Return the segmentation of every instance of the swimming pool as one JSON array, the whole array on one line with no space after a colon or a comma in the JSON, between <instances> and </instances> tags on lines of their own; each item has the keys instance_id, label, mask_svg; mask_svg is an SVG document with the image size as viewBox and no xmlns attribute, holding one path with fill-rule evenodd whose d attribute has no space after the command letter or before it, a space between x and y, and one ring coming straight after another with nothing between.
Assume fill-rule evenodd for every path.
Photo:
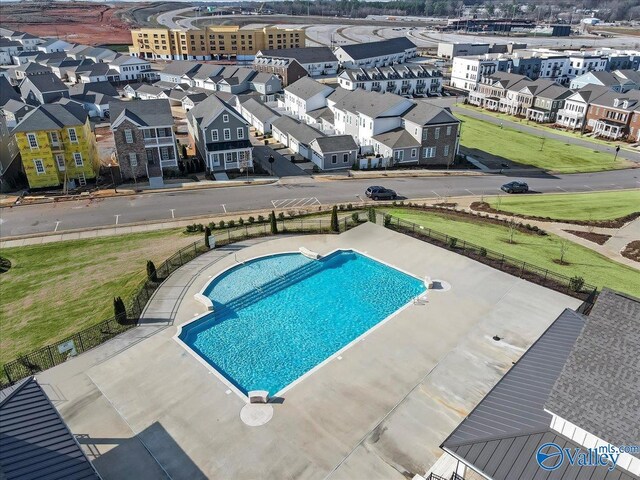
<instances>
[{"instance_id":1,"label":"swimming pool","mask_svg":"<svg viewBox=\"0 0 640 480\"><path fill-rule=\"evenodd\" d=\"M359 253L349 250L339 250L319 260L312 260L298 253L277 254L252 260L232 268L213 279L202 293L213 301L213 312L182 327L177 338L244 394L253 390L266 390L273 396L405 305L425 290L423 281Z\"/></svg>"}]
</instances>

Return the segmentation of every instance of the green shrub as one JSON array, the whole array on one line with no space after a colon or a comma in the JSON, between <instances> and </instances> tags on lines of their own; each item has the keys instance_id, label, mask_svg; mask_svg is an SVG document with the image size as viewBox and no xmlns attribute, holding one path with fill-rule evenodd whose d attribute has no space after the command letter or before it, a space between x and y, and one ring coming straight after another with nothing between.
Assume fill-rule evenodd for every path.
<instances>
[{"instance_id":1,"label":"green shrub","mask_svg":"<svg viewBox=\"0 0 640 480\"><path fill-rule=\"evenodd\" d=\"M210 230L214 230L216 227L216 223L214 222L210 222L208 225L208 226Z\"/></svg>"},{"instance_id":2,"label":"green shrub","mask_svg":"<svg viewBox=\"0 0 640 480\"><path fill-rule=\"evenodd\" d=\"M219 227L221 228L225 228L225 222L226 221L222 220L220 221L219 222Z\"/></svg>"},{"instance_id":3,"label":"green shrub","mask_svg":"<svg viewBox=\"0 0 640 480\"><path fill-rule=\"evenodd\" d=\"M283 220L284 220L285 216L284 212L279 212L278 217L278 219Z\"/></svg>"},{"instance_id":4,"label":"green shrub","mask_svg":"<svg viewBox=\"0 0 640 480\"><path fill-rule=\"evenodd\" d=\"M248 223L251 224L255 223L255 218L253 216L249 216L248 219Z\"/></svg>"},{"instance_id":5,"label":"green shrub","mask_svg":"<svg viewBox=\"0 0 640 480\"><path fill-rule=\"evenodd\" d=\"M583 277L577 276L575 276L570 279L569 284L569 288L574 292L579 292L581 291L583 287L585 282Z\"/></svg>"},{"instance_id":6,"label":"green shrub","mask_svg":"<svg viewBox=\"0 0 640 480\"><path fill-rule=\"evenodd\" d=\"M229 220L228 222L228 226L229 228L233 228L235 225L235 221L233 220Z\"/></svg>"},{"instance_id":7,"label":"green shrub","mask_svg":"<svg viewBox=\"0 0 640 480\"><path fill-rule=\"evenodd\" d=\"M458 239L454 237L450 237L448 242L449 248L453 249L456 247Z\"/></svg>"},{"instance_id":8,"label":"green shrub","mask_svg":"<svg viewBox=\"0 0 640 480\"><path fill-rule=\"evenodd\" d=\"M125 305L121 297L114 297L113 303L114 309L114 316L118 324L122 324L126 323L127 318L126 309Z\"/></svg>"},{"instance_id":9,"label":"green shrub","mask_svg":"<svg viewBox=\"0 0 640 480\"><path fill-rule=\"evenodd\" d=\"M331 220L330 225L331 231L335 232L339 232L339 227L337 211L337 206L334 205L331 212Z\"/></svg>"},{"instance_id":10,"label":"green shrub","mask_svg":"<svg viewBox=\"0 0 640 480\"><path fill-rule=\"evenodd\" d=\"M238 223L240 226L244 225L245 222L243 218L241 216L238 221Z\"/></svg>"},{"instance_id":11,"label":"green shrub","mask_svg":"<svg viewBox=\"0 0 640 480\"><path fill-rule=\"evenodd\" d=\"M385 214L383 218L383 224L386 228L387 227L391 224L392 216L389 214Z\"/></svg>"},{"instance_id":12,"label":"green shrub","mask_svg":"<svg viewBox=\"0 0 640 480\"><path fill-rule=\"evenodd\" d=\"M148 279L153 282L158 282L158 280L156 268L153 262L149 260L148 260L146 265L147 275Z\"/></svg>"},{"instance_id":13,"label":"green shrub","mask_svg":"<svg viewBox=\"0 0 640 480\"><path fill-rule=\"evenodd\" d=\"M340 211L344 211L345 209L345 205L341 204L338 207Z\"/></svg>"},{"instance_id":14,"label":"green shrub","mask_svg":"<svg viewBox=\"0 0 640 480\"><path fill-rule=\"evenodd\" d=\"M487 249L483 247L482 246L479 250L479 255L482 257L486 257L487 255Z\"/></svg>"},{"instance_id":15,"label":"green shrub","mask_svg":"<svg viewBox=\"0 0 640 480\"><path fill-rule=\"evenodd\" d=\"M262 215L258 215L257 221L260 223L264 222L265 221L265 217Z\"/></svg>"},{"instance_id":16,"label":"green shrub","mask_svg":"<svg viewBox=\"0 0 640 480\"><path fill-rule=\"evenodd\" d=\"M352 213L351 217L355 224L359 222L359 214L357 212L353 212L355 213Z\"/></svg>"},{"instance_id":17,"label":"green shrub","mask_svg":"<svg viewBox=\"0 0 640 480\"><path fill-rule=\"evenodd\" d=\"M349 210L349 211L353 209L353 205L350 203L348 204L347 205L347 210Z\"/></svg>"},{"instance_id":18,"label":"green shrub","mask_svg":"<svg viewBox=\"0 0 640 480\"><path fill-rule=\"evenodd\" d=\"M319 173L320 171L319 167L316 165L315 164L312 168L312 173Z\"/></svg>"},{"instance_id":19,"label":"green shrub","mask_svg":"<svg viewBox=\"0 0 640 480\"><path fill-rule=\"evenodd\" d=\"M376 213L374 208L373 207L369 207L368 210L368 221L370 221L372 223L376 223Z\"/></svg>"},{"instance_id":20,"label":"green shrub","mask_svg":"<svg viewBox=\"0 0 640 480\"><path fill-rule=\"evenodd\" d=\"M204 239L205 247L208 249L210 249L210 241L211 231L209 227L205 227L204 234Z\"/></svg>"},{"instance_id":21,"label":"green shrub","mask_svg":"<svg viewBox=\"0 0 640 480\"><path fill-rule=\"evenodd\" d=\"M278 233L278 229L275 212L273 210L270 215L270 224L271 234L276 234Z\"/></svg>"}]
</instances>

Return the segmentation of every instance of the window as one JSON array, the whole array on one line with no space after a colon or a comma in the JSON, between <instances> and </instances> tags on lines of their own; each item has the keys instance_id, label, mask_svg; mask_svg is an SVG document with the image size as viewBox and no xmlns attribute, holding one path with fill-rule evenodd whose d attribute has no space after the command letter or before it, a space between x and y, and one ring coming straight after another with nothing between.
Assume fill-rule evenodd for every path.
<instances>
[{"instance_id":1,"label":"window","mask_svg":"<svg viewBox=\"0 0 640 480\"><path fill-rule=\"evenodd\" d=\"M153 150L149 149L147 149L146 152L146 157L148 165L154 165L155 161L154 160Z\"/></svg>"},{"instance_id":2,"label":"window","mask_svg":"<svg viewBox=\"0 0 640 480\"><path fill-rule=\"evenodd\" d=\"M82 167L83 165L83 161L81 153L76 152L72 154L74 159L76 167Z\"/></svg>"},{"instance_id":3,"label":"window","mask_svg":"<svg viewBox=\"0 0 640 480\"><path fill-rule=\"evenodd\" d=\"M445 157L449 155L449 145L445 145L444 148L444 155Z\"/></svg>"},{"instance_id":4,"label":"window","mask_svg":"<svg viewBox=\"0 0 640 480\"><path fill-rule=\"evenodd\" d=\"M57 132L50 132L51 145L56 146L59 144L59 138Z\"/></svg>"},{"instance_id":5,"label":"window","mask_svg":"<svg viewBox=\"0 0 640 480\"><path fill-rule=\"evenodd\" d=\"M417 149L415 148L414 147L411 151L411 158L416 158L417 154Z\"/></svg>"},{"instance_id":6,"label":"window","mask_svg":"<svg viewBox=\"0 0 640 480\"><path fill-rule=\"evenodd\" d=\"M225 114L223 116L223 121L224 123L228 123L229 121L229 115Z\"/></svg>"},{"instance_id":7,"label":"window","mask_svg":"<svg viewBox=\"0 0 640 480\"><path fill-rule=\"evenodd\" d=\"M436 154L436 147L425 147L423 150L423 158L434 158Z\"/></svg>"},{"instance_id":8,"label":"window","mask_svg":"<svg viewBox=\"0 0 640 480\"><path fill-rule=\"evenodd\" d=\"M434 138L437 139L439 138L440 130L439 126L438 128L435 129Z\"/></svg>"},{"instance_id":9,"label":"window","mask_svg":"<svg viewBox=\"0 0 640 480\"><path fill-rule=\"evenodd\" d=\"M212 131L211 129L211 137L213 142L215 142L219 140L219 136L218 131L217 129L213 129Z\"/></svg>"},{"instance_id":10,"label":"window","mask_svg":"<svg viewBox=\"0 0 640 480\"><path fill-rule=\"evenodd\" d=\"M229 130L228 128L223 130L223 136L224 140L229 140L231 139L230 128Z\"/></svg>"},{"instance_id":11,"label":"window","mask_svg":"<svg viewBox=\"0 0 640 480\"><path fill-rule=\"evenodd\" d=\"M134 141L133 137L133 133L131 129L125 129L124 132L125 142L129 144L133 143ZM147 130L145 133L145 137L147 134Z\"/></svg>"},{"instance_id":12,"label":"window","mask_svg":"<svg viewBox=\"0 0 640 480\"><path fill-rule=\"evenodd\" d=\"M28 133L27 136L30 148L32 149L36 149L39 148L36 137L37 136L33 133Z\"/></svg>"},{"instance_id":13,"label":"window","mask_svg":"<svg viewBox=\"0 0 640 480\"><path fill-rule=\"evenodd\" d=\"M394 153L394 159L397 161L403 161L404 157L404 150L395 150Z\"/></svg>"},{"instance_id":14,"label":"window","mask_svg":"<svg viewBox=\"0 0 640 480\"><path fill-rule=\"evenodd\" d=\"M43 162L41 159L35 159L34 162L35 167L37 175L44 174L45 172L45 170Z\"/></svg>"},{"instance_id":15,"label":"window","mask_svg":"<svg viewBox=\"0 0 640 480\"><path fill-rule=\"evenodd\" d=\"M343 156L343 163L348 163L349 159L349 155L348 153L344 153Z\"/></svg>"},{"instance_id":16,"label":"window","mask_svg":"<svg viewBox=\"0 0 640 480\"><path fill-rule=\"evenodd\" d=\"M161 147L160 150L161 155L161 159L162 161L166 161L169 160L169 151L168 147Z\"/></svg>"},{"instance_id":17,"label":"window","mask_svg":"<svg viewBox=\"0 0 640 480\"><path fill-rule=\"evenodd\" d=\"M77 143L78 141L75 128L69 128L68 131L69 138L72 143Z\"/></svg>"},{"instance_id":18,"label":"window","mask_svg":"<svg viewBox=\"0 0 640 480\"><path fill-rule=\"evenodd\" d=\"M129 156L129 162L131 167L135 167L138 165L136 153L130 153Z\"/></svg>"},{"instance_id":19,"label":"window","mask_svg":"<svg viewBox=\"0 0 640 480\"><path fill-rule=\"evenodd\" d=\"M56 160L56 161L58 168L59 171L65 171L66 167L65 166L65 162L64 155L60 154L59 154L55 156Z\"/></svg>"},{"instance_id":20,"label":"window","mask_svg":"<svg viewBox=\"0 0 640 480\"><path fill-rule=\"evenodd\" d=\"M243 128L237 128L237 138L239 139L243 139L244 137L244 132Z\"/></svg>"},{"instance_id":21,"label":"window","mask_svg":"<svg viewBox=\"0 0 640 480\"><path fill-rule=\"evenodd\" d=\"M451 135L452 131L452 127L451 126L447 126L446 130L446 134L447 136Z\"/></svg>"},{"instance_id":22,"label":"window","mask_svg":"<svg viewBox=\"0 0 640 480\"><path fill-rule=\"evenodd\" d=\"M425 127L425 129L423 129L422 134L422 140L427 140L428 136L428 131Z\"/></svg>"}]
</instances>

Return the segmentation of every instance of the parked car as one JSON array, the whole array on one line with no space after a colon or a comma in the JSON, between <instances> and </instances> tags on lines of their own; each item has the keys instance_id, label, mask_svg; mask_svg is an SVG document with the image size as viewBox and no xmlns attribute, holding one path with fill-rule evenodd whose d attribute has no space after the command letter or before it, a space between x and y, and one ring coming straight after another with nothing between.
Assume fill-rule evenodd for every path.
<instances>
[{"instance_id":1,"label":"parked car","mask_svg":"<svg viewBox=\"0 0 640 480\"><path fill-rule=\"evenodd\" d=\"M524 182L512 181L501 186L501 190L502 190L509 194L514 193L527 193L529 190L528 184Z\"/></svg>"},{"instance_id":2,"label":"parked car","mask_svg":"<svg viewBox=\"0 0 640 480\"><path fill-rule=\"evenodd\" d=\"M365 192L366 196L374 200L385 199L396 199L397 195L395 191L379 186L370 186Z\"/></svg>"}]
</instances>

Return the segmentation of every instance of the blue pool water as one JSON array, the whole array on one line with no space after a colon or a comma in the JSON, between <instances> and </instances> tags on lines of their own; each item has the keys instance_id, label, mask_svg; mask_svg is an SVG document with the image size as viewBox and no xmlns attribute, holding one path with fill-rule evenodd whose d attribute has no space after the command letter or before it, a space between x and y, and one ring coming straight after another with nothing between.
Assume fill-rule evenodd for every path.
<instances>
[{"instance_id":1,"label":"blue pool water","mask_svg":"<svg viewBox=\"0 0 640 480\"><path fill-rule=\"evenodd\" d=\"M179 338L244 393L253 390L267 390L272 396L426 290L422 281L353 251L339 251L319 260L311 260L298 253L274 255L253 260L228 270L209 285L204 293L213 301L215 312L184 327Z\"/></svg>"}]
</instances>

